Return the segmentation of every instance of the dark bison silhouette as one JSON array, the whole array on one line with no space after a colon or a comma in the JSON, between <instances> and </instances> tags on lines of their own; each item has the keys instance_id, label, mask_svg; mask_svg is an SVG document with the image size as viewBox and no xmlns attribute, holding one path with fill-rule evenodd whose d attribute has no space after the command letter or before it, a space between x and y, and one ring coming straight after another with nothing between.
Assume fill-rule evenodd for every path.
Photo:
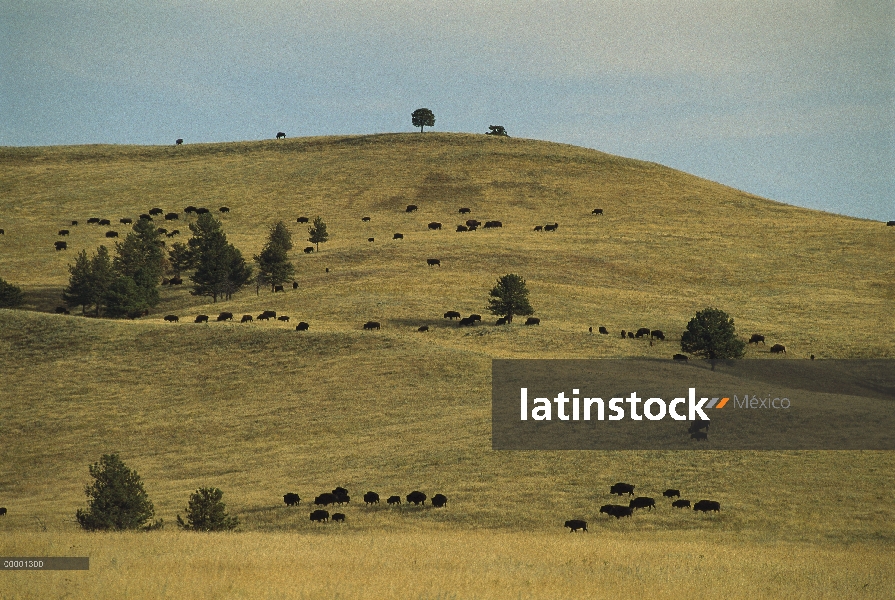
<instances>
[{"instance_id":1,"label":"dark bison silhouette","mask_svg":"<svg viewBox=\"0 0 895 600\"><path fill-rule=\"evenodd\" d=\"M87 219L87 223L90 224L98 224L100 219L95 217L92 217Z\"/></svg>"},{"instance_id":2,"label":"dark bison silhouette","mask_svg":"<svg viewBox=\"0 0 895 600\"><path fill-rule=\"evenodd\" d=\"M641 327L643 328L639 328L635 334L635 338L641 338L645 336L649 336L650 334L650 330L649 328Z\"/></svg>"},{"instance_id":3,"label":"dark bison silhouette","mask_svg":"<svg viewBox=\"0 0 895 600\"><path fill-rule=\"evenodd\" d=\"M190 205L184 208L184 212L188 214L192 213L196 213L197 209L194 205Z\"/></svg>"},{"instance_id":4,"label":"dark bison silhouette","mask_svg":"<svg viewBox=\"0 0 895 600\"><path fill-rule=\"evenodd\" d=\"M296 506L300 504L300 498L298 494L292 493L288 493L283 496L285 504L288 506Z\"/></svg>"},{"instance_id":5,"label":"dark bison silhouette","mask_svg":"<svg viewBox=\"0 0 895 600\"><path fill-rule=\"evenodd\" d=\"M216 321L220 322L233 319L233 314L230 312L221 312L218 316L216 320Z\"/></svg>"},{"instance_id":6,"label":"dark bison silhouette","mask_svg":"<svg viewBox=\"0 0 895 600\"><path fill-rule=\"evenodd\" d=\"M72 226L77 226L78 224L78 220L72 220L71 223Z\"/></svg>"},{"instance_id":7,"label":"dark bison silhouette","mask_svg":"<svg viewBox=\"0 0 895 600\"><path fill-rule=\"evenodd\" d=\"M333 522L344 522L346 518L345 514L341 513L334 513L331 518Z\"/></svg>"},{"instance_id":8,"label":"dark bison silhouette","mask_svg":"<svg viewBox=\"0 0 895 600\"><path fill-rule=\"evenodd\" d=\"M5 507L0 507L0 516L5 516L7 513L7 508Z\"/></svg>"},{"instance_id":9,"label":"dark bison silhouette","mask_svg":"<svg viewBox=\"0 0 895 600\"><path fill-rule=\"evenodd\" d=\"M503 222L494 220L495 221L489 221L485 222L484 227L485 228L502 228L502 223Z\"/></svg>"},{"instance_id":10,"label":"dark bison silhouette","mask_svg":"<svg viewBox=\"0 0 895 600\"><path fill-rule=\"evenodd\" d=\"M282 315L276 318L279 321L285 322L289 322L290 321L290 317L285 315Z\"/></svg>"},{"instance_id":11,"label":"dark bison silhouette","mask_svg":"<svg viewBox=\"0 0 895 600\"><path fill-rule=\"evenodd\" d=\"M466 226L471 228L479 226L483 224L479 221L474 219L470 219L465 222Z\"/></svg>"},{"instance_id":12,"label":"dark bison silhouette","mask_svg":"<svg viewBox=\"0 0 895 600\"><path fill-rule=\"evenodd\" d=\"M432 258L428 258L427 261L427 265L430 266L441 266L440 259Z\"/></svg>"},{"instance_id":13,"label":"dark bison silhouette","mask_svg":"<svg viewBox=\"0 0 895 600\"><path fill-rule=\"evenodd\" d=\"M610 494L620 495L619 496L627 494L633 496L634 492L635 485L620 482L611 486L610 490Z\"/></svg>"},{"instance_id":14,"label":"dark bison silhouette","mask_svg":"<svg viewBox=\"0 0 895 600\"><path fill-rule=\"evenodd\" d=\"M477 314L471 314L468 318L473 320L474 321L481 321L482 319L481 315Z\"/></svg>"},{"instance_id":15,"label":"dark bison silhouette","mask_svg":"<svg viewBox=\"0 0 895 600\"><path fill-rule=\"evenodd\" d=\"M526 319L525 325L540 325L540 319L536 317L530 317Z\"/></svg>"},{"instance_id":16,"label":"dark bison silhouette","mask_svg":"<svg viewBox=\"0 0 895 600\"><path fill-rule=\"evenodd\" d=\"M310 520L317 522L325 522L329 520L329 515L328 511L319 509L310 513Z\"/></svg>"},{"instance_id":17,"label":"dark bison silhouette","mask_svg":"<svg viewBox=\"0 0 895 600\"><path fill-rule=\"evenodd\" d=\"M765 336L760 334L752 334L752 335L749 340L748 343L753 343L757 344L760 343L764 344L765 342Z\"/></svg>"},{"instance_id":18,"label":"dark bison silhouette","mask_svg":"<svg viewBox=\"0 0 895 600\"><path fill-rule=\"evenodd\" d=\"M680 498L680 491L676 489L668 489L663 492L663 496L669 498L676 497Z\"/></svg>"},{"instance_id":19,"label":"dark bison silhouette","mask_svg":"<svg viewBox=\"0 0 895 600\"><path fill-rule=\"evenodd\" d=\"M409 212L407 213L413 212L418 210L418 206L413 204L409 205L408 204L404 212Z\"/></svg>"},{"instance_id":20,"label":"dark bison silhouette","mask_svg":"<svg viewBox=\"0 0 895 600\"><path fill-rule=\"evenodd\" d=\"M165 220L170 221L175 220L179 220L179 213L170 212L166 214L165 213L164 218Z\"/></svg>"},{"instance_id":21,"label":"dark bison silhouette","mask_svg":"<svg viewBox=\"0 0 895 600\"><path fill-rule=\"evenodd\" d=\"M287 135L283 132L278 132L276 135L276 139L284 139L286 136Z\"/></svg>"},{"instance_id":22,"label":"dark bison silhouette","mask_svg":"<svg viewBox=\"0 0 895 600\"><path fill-rule=\"evenodd\" d=\"M307 223L309 222L309 218L304 216L297 218L297 223Z\"/></svg>"},{"instance_id":23,"label":"dark bison silhouette","mask_svg":"<svg viewBox=\"0 0 895 600\"><path fill-rule=\"evenodd\" d=\"M664 333L660 330L654 330L650 332L650 337L664 341L665 339Z\"/></svg>"},{"instance_id":24,"label":"dark bison silhouette","mask_svg":"<svg viewBox=\"0 0 895 600\"><path fill-rule=\"evenodd\" d=\"M420 326L417 330L419 332L428 332L429 330L429 326L427 325L422 325L424 326Z\"/></svg>"},{"instance_id":25,"label":"dark bison silhouette","mask_svg":"<svg viewBox=\"0 0 895 600\"><path fill-rule=\"evenodd\" d=\"M414 491L406 496L406 501L415 505L424 504L427 497L425 493L418 491Z\"/></svg>"},{"instance_id":26,"label":"dark bison silhouette","mask_svg":"<svg viewBox=\"0 0 895 600\"><path fill-rule=\"evenodd\" d=\"M452 319L457 318L457 319L461 318L461 314L459 312L455 311L448 311L444 313L443 318L450 319Z\"/></svg>"},{"instance_id":27,"label":"dark bison silhouette","mask_svg":"<svg viewBox=\"0 0 895 600\"><path fill-rule=\"evenodd\" d=\"M70 231L66 229L61 229L63 230L59 230L57 235L62 236L68 236L70 233Z\"/></svg>"},{"instance_id":28,"label":"dark bison silhouette","mask_svg":"<svg viewBox=\"0 0 895 600\"><path fill-rule=\"evenodd\" d=\"M558 228L558 223L553 223L555 224L550 224L544 225L543 230L546 231L556 231Z\"/></svg>"},{"instance_id":29,"label":"dark bison silhouette","mask_svg":"<svg viewBox=\"0 0 895 600\"><path fill-rule=\"evenodd\" d=\"M387 504L389 505L393 505L395 504L399 505L401 504L401 500L399 496L390 496L387 500Z\"/></svg>"},{"instance_id":30,"label":"dark bison silhouette","mask_svg":"<svg viewBox=\"0 0 895 600\"><path fill-rule=\"evenodd\" d=\"M699 500L693 507L694 511L710 512L708 511L720 512L720 503L716 501L706 500Z\"/></svg>"},{"instance_id":31,"label":"dark bison silhouette","mask_svg":"<svg viewBox=\"0 0 895 600\"><path fill-rule=\"evenodd\" d=\"M393 237L394 240L403 239L404 237L402 233L395 233L394 232Z\"/></svg>"},{"instance_id":32,"label":"dark bison silhouette","mask_svg":"<svg viewBox=\"0 0 895 600\"><path fill-rule=\"evenodd\" d=\"M309 254L314 252L314 247L308 246L310 247L305 247L303 251L305 252L303 253Z\"/></svg>"},{"instance_id":33,"label":"dark bison silhouette","mask_svg":"<svg viewBox=\"0 0 895 600\"><path fill-rule=\"evenodd\" d=\"M153 218L149 215L145 213L139 215L139 219L143 220L152 221L153 221Z\"/></svg>"},{"instance_id":34,"label":"dark bison silhouette","mask_svg":"<svg viewBox=\"0 0 895 600\"><path fill-rule=\"evenodd\" d=\"M148 211L151 216L160 215L164 213L163 209L156 207L154 207Z\"/></svg>"},{"instance_id":35,"label":"dark bison silhouette","mask_svg":"<svg viewBox=\"0 0 895 600\"><path fill-rule=\"evenodd\" d=\"M707 430L710 424L710 421L705 420L696 421L690 422L688 429L688 433L693 433L703 429Z\"/></svg>"},{"instance_id":36,"label":"dark bison silhouette","mask_svg":"<svg viewBox=\"0 0 895 600\"><path fill-rule=\"evenodd\" d=\"M133 223L133 219L131 218L122 218L119 220L120 224L131 224Z\"/></svg>"},{"instance_id":37,"label":"dark bison silhouette","mask_svg":"<svg viewBox=\"0 0 895 600\"><path fill-rule=\"evenodd\" d=\"M182 145L184 142L184 140L180 138L179 138L175 140L175 145Z\"/></svg>"},{"instance_id":38,"label":"dark bison silhouette","mask_svg":"<svg viewBox=\"0 0 895 600\"><path fill-rule=\"evenodd\" d=\"M179 317L176 315L166 315L163 319L167 322L179 322Z\"/></svg>"},{"instance_id":39,"label":"dark bison silhouette","mask_svg":"<svg viewBox=\"0 0 895 600\"><path fill-rule=\"evenodd\" d=\"M63 241L57 241L54 243L55 249L56 251L65 250L67 249L67 243Z\"/></svg>"},{"instance_id":40,"label":"dark bison silhouette","mask_svg":"<svg viewBox=\"0 0 895 600\"><path fill-rule=\"evenodd\" d=\"M608 335L609 332L608 331L606 327L602 326L601 325L598 329L599 333L602 334Z\"/></svg>"},{"instance_id":41,"label":"dark bison silhouette","mask_svg":"<svg viewBox=\"0 0 895 600\"><path fill-rule=\"evenodd\" d=\"M647 508L651 511L652 507L655 506L655 500L650 497L637 497L629 502L629 508L636 509Z\"/></svg>"},{"instance_id":42,"label":"dark bison silhouette","mask_svg":"<svg viewBox=\"0 0 895 600\"><path fill-rule=\"evenodd\" d=\"M672 503L672 507L679 508L690 508L691 505L689 500L685 499L680 499L678 500L677 500Z\"/></svg>"},{"instance_id":43,"label":"dark bison silhouette","mask_svg":"<svg viewBox=\"0 0 895 600\"><path fill-rule=\"evenodd\" d=\"M365 323L364 322L363 329L366 330L380 330L382 325L378 322L373 321L369 321Z\"/></svg>"},{"instance_id":44,"label":"dark bison silhouette","mask_svg":"<svg viewBox=\"0 0 895 600\"><path fill-rule=\"evenodd\" d=\"M367 222L371 221L371 217L367 216L362 217L362 219L363 222Z\"/></svg>"},{"instance_id":45,"label":"dark bison silhouette","mask_svg":"<svg viewBox=\"0 0 895 600\"><path fill-rule=\"evenodd\" d=\"M707 441L707 432L697 431L692 433L691 432L690 438L694 440L701 441Z\"/></svg>"},{"instance_id":46,"label":"dark bison silhouette","mask_svg":"<svg viewBox=\"0 0 895 600\"><path fill-rule=\"evenodd\" d=\"M612 516L618 519L622 517L631 517L633 514L633 509L629 507L618 505L608 504L610 505L603 505L598 512Z\"/></svg>"},{"instance_id":47,"label":"dark bison silhouette","mask_svg":"<svg viewBox=\"0 0 895 600\"><path fill-rule=\"evenodd\" d=\"M363 499L366 505L379 504L380 500L379 495L375 492L369 491L363 495Z\"/></svg>"},{"instance_id":48,"label":"dark bison silhouette","mask_svg":"<svg viewBox=\"0 0 895 600\"><path fill-rule=\"evenodd\" d=\"M375 240L375 238L371 237L369 239L368 237L368 242L374 242Z\"/></svg>"},{"instance_id":49,"label":"dark bison silhouette","mask_svg":"<svg viewBox=\"0 0 895 600\"><path fill-rule=\"evenodd\" d=\"M444 495L439 493L434 495L431 500L433 507L438 508L444 507L447 503L447 499Z\"/></svg>"},{"instance_id":50,"label":"dark bison silhouette","mask_svg":"<svg viewBox=\"0 0 895 600\"><path fill-rule=\"evenodd\" d=\"M770 349L771 354L772 353L781 353L785 354L786 353L786 349L784 345L780 344L774 344Z\"/></svg>"},{"instance_id":51,"label":"dark bison silhouette","mask_svg":"<svg viewBox=\"0 0 895 600\"><path fill-rule=\"evenodd\" d=\"M592 212L593 215L603 215L603 209L599 208L595 208Z\"/></svg>"},{"instance_id":52,"label":"dark bison silhouette","mask_svg":"<svg viewBox=\"0 0 895 600\"><path fill-rule=\"evenodd\" d=\"M895 226L895 221L888 221L886 225L889 226Z\"/></svg>"},{"instance_id":53,"label":"dark bison silhouette","mask_svg":"<svg viewBox=\"0 0 895 600\"><path fill-rule=\"evenodd\" d=\"M108 231L105 233L105 237L110 238L115 238L119 237L119 233L116 231Z\"/></svg>"},{"instance_id":54,"label":"dark bison silhouette","mask_svg":"<svg viewBox=\"0 0 895 600\"><path fill-rule=\"evenodd\" d=\"M459 214L467 214L471 212L471 209L467 207L463 207L458 210Z\"/></svg>"},{"instance_id":55,"label":"dark bison silhouette","mask_svg":"<svg viewBox=\"0 0 895 600\"><path fill-rule=\"evenodd\" d=\"M533 231L538 232L542 232L543 230L543 226L539 225L534 227Z\"/></svg>"},{"instance_id":56,"label":"dark bison silhouette","mask_svg":"<svg viewBox=\"0 0 895 600\"><path fill-rule=\"evenodd\" d=\"M500 326L508 324L508 320L504 317L498 319L495 323L496 326Z\"/></svg>"},{"instance_id":57,"label":"dark bison silhouette","mask_svg":"<svg viewBox=\"0 0 895 600\"><path fill-rule=\"evenodd\" d=\"M169 285L181 285L183 282L182 278L178 277L174 277L169 280Z\"/></svg>"},{"instance_id":58,"label":"dark bison silhouette","mask_svg":"<svg viewBox=\"0 0 895 600\"><path fill-rule=\"evenodd\" d=\"M241 323L250 322L254 321L252 315L243 315L241 319Z\"/></svg>"},{"instance_id":59,"label":"dark bison silhouette","mask_svg":"<svg viewBox=\"0 0 895 600\"><path fill-rule=\"evenodd\" d=\"M329 506L329 505L337 503L337 499L335 495L331 493L324 493L315 497L314 504L317 505Z\"/></svg>"},{"instance_id":60,"label":"dark bison silhouette","mask_svg":"<svg viewBox=\"0 0 895 600\"><path fill-rule=\"evenodd\" d=\"M309 324L306 322L301 322L300 321L296 327L296 331L305 331L309 330Z\"/></svg>"},{"instance_id":61,"label":"dark bison silhouette","mask_svg":"<svg viewBox=\"0 0 895 600\"><path fill-rule=\"evenodd\" d=\"M442 223L438 222L430 222L428 225L428 229L433 230L440 230L442 227Z\"/></svg>"},{"instance_id":62,"label":"dark bison silhouette","mask_svg":"<svg viewBox=\"0 0 895 600\"><path fill-rule=\"evenodd\" d=\"M476 321L476 320L470 317L464 317L459 321L458 326L471 326L475 325Z\"/></svg>"},{"instance_id":63,"label":"dark bison silhouette","mask_svg":"<svg viewBox=\"0 0 895 600\"><path fill-rule=\"evenodd\" d=\"M586 521L574 519L572 520L568 520L565 522L564 527L570 528L570 533L576 532L580 529L587 533L587 525Z\"/></svg>"},{"instance_id":64,"label":"dark bison silhouette","mask_svg":"<svg viewBox=\"0 0 895 600\"><path fill-rule=\"evenodd\" d=\"M196 323L207 323L209 319L210 318L206 315L197 315L194 321Z\"/></svg>"},{"instance_id":65,"label":"dark bison silhouette","mask_svg":"<svg viewBox=\"0 0 895 600\"><path fill-rule=\"evenodd\" d=\"M467 226L463 225L457 225L456 228L456 232L468 232L469 230L469 228Z\"/></svg>"},{"instance_id":66,"label":"dark bison silhouette","mask_svg":"<svg viewBox=\"0 0 895 600\"><path fill-rule=\"evenodd\" d=\"M284 288L283 285L275 285L274 288L274 292L284 292Z\"/></svg>"},{"instance_id":67,"label":"dark bison silhouette","mask_svg":"<svg viewBox=\"0 0 895 600\"><path fill-rule=\"evenodd\" d=\"M674 354L672 358L676 361L687 361L688 359L689 358L685 355L681 354Z\"/></svg>"},{"instance_id":68,"label":"dark bison silhouette","mask_svg":"<svg viewBox=\"0 0 895 600\"><path fill-rule=\"evenodd\" d=\"M224 213L228 213L230 212L230 208L226 206L223 206L219 207L219 212Z\"/></svg>"}]
</instances>

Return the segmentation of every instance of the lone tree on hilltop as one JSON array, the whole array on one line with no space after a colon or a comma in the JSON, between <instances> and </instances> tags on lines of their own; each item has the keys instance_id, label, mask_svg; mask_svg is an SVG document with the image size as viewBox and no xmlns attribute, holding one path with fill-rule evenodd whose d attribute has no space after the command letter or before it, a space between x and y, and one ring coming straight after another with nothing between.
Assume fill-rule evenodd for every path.
<instances>
[{"instance_id":1,"label":"lone tree on hilltop","mask_svg":"<svg viewBox=\"0 0 895 600\"><path fill-rule=\"evenodd\" d=\"M510 323L514 315L527 316L535 313L529 302L528 297L529 292L525 281L521 276L514 274L508 274L499 278L495 287L491 290L488 309L492 314L505 318Z\"/></svg>"},{"instance_id":2,"label":"lone tree on hilltop","mask_svg":"<svg viewBox=\"0 0 895 600\"><path fill-rule=\"evenodd\" d=\"M320 216L316 216L312 225L308 227L309 237L308 241L316 244L317 252L319 252L319 244L328 241L328 235L326 225Z\"/></svg>"},{"instance_id":3,"label":"lone tree on hilltop","mask_svg":"<svg viewBox=\"0 0 895 600\"><path fill-rule=\"evenodd\" d=\"M412 113L412 124L416 127L420 127L421 134L423 131L423 127L426 126L433 127L435 123L435 117L433 112L427 108L419 108Z\"/></svg>"},{"instance_id":4,"label":"lone tree on hilltop","mask_svg":"<svg viewBox=\"0 0 895 600\"><path fill-rule=\"evenodd\" d=\"M22 304L24 300L23 293L21 289L15 285L11 284L0 278L0 308L13 308Z\"/></svg>"},{"instance_id":5,"label":"lone tree on hilltop","mask_svg":"<svg viewBox=\"0 0 895 600\"><path fill-rule=\"evenodd\" d=\"M90 531L144 529L161 527L161 522L146 527L146 522L154 516L154 508L145 491L139 475L125 465L116 454L107 454L102 456L101 460L89 467L90 474L94 479L93 483L85 487L85 493L89 499L87 510L78 509L75 517L82 528Z\"/></svg>"},{"instance_id":6,"label":"lone tree on hilltop","mask_svg":"<svg viewBox=\"0 0 895 600\"><path fill-rule=\"evenodd\" d=\"M232 530L240 524L238 518L227 516L225 504L222 500L223 492L216 487L198 488L190 497L186 513L187 518L185 522L179 514L176 521L184 529L198 531L217 531Z\"/></svg>"},{"instance_id":7,"label":"lone tree on hilltop","mask_svg":"<svg viewBox=\"0 0 895 600\"><path fill-rule=\"evenodd\" d=\"M281 285L294 277L295 269L288 257L288 252L293 247L291 235L284 222L278 221L270 230L268 240L260 254L253 257L258 266L258 284L271 285L271 291L274 291L276 285Z\"/></svg>"},{"instance_id":8,"label":"lone tree on hilltop","mask_svg":"<svg viewBox=\"0 0 895 600\"><path fill-rule=\"evenodd\" d=\"M745 351L745 342L737 338L733 319L726 313L716 308L707 308L698 312L694 318L690 320L681 338L681 351L712 360L718 360L741 358Z\"/></svg>"}]
</instances>

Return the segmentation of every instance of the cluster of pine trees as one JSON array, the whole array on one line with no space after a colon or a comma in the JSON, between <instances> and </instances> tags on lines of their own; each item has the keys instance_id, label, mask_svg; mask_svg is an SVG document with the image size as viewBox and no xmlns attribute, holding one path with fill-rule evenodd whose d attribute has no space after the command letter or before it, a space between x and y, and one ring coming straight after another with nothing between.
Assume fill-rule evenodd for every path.
<instances>
[{"instance_id":1,"label":"cluster of pine trees","mask_svg":"<svg viewBox=\"0 0 895 600\"><path fill-rule=\"evenodd\" d=\"M247 263L239 249L228 242L220 221L207 212L189 226L192 236L187 243L174 243L166 255L161 235L151 221L140 219L122 242L116 242L114 257L102 244L90 258L83 249L69 269L71 274L69 284L63 291L63 300L69 308L81 307L83 315L90 309L96 316L117 317L137 317L159 303L158 283L166 269L177 277L189 271L193 295L211 297L213 301L227 300L254 280L257 291L269 285L271 290L293 279L296 270L287 255L293 247L291 233L281 220L272 226L267 241L260 254L253 257L258 271ZM311 240L318 243L327 239L325 225L318 216L310 230Z\"/></svg>"}]
</instances>

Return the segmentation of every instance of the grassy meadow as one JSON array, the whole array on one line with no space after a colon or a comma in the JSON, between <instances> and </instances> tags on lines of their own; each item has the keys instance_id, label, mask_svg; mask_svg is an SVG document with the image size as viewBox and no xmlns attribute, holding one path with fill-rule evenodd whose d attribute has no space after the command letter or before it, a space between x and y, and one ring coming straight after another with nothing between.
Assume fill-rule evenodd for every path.
<instances>
[{"instance_id":1,"label":"grassy meadow","mask_svg":"<svg viewBox=\"0 0 895 600\"><path fill-rule=\"evenodd\" d=\"M658 165L570 146L530 140L429 132L162 147L100 146L0 149L0 277L26 291L24 309L0 311L0 507L0 556L90 555L91 571L2 573L0 597L192 598L343 597L479 598L608 597L634 592L646 597L892 597L895 593L895 456L890 452L720 452L708 445L690 452L492 452L490 434L490 361L494 358L668 358L679 349L680 333L696 311L711 305L731 314L742 337L762 332L769 344L748 347L747 357L762 359L895 357L895 232L885 224L787 206ZM272 223L283 219L294 232L297 289L275 294L247 288L225 303L189 295L188 286L162 289L162 302L147 318L117 321L53 314L77 251L111 244L89 217L109 218L122 236L128 229L117 221L158 207L180 213L188 205L231 208L220 217L228 238L249 259L260 251ZM78 530L73 513L86 505L87 466L112 451L140 474L165 530L144 534L87 534ZM615 481L635 482L638 493L659 497L666 487L680 488L685 498L720 500L720 515L673 510L662 500L656 510L618 521L597 513ZM193 534L178 531L173 521L199 486L221 487L230 513L243 522L236 534ZM495 327L484 306L498 276L512 272L525 277L541 327ZM305 501L340 484L352 494L345 524L310 523ZM415 489L448 496L447 508L363 507L363 492L405 495ZM258 314L265 309L291 316L291 322L192 324L197 314ZM308 229L295 218L322 216L331 236L318 253L303 254ZM440 317L446 310L485 314L485 324L461 329ZM618 332L643 327L665 331L666 342L621 339ZM502 229L457 233L454 227L468 218L503 221ZM573 517L589 521L589 532L572 535L560 525ZM192 217L161 225L179 229L185 242ZM298 509L284 506L286 491L303 497ZM366 320L381 321L381 332L361 331ZM786 344L787 356L770 356L772 343ZM557 222L557 232L533 232L533 226ZM299 319L311 324L308 332L294 331ZM430 220L444 223L441 232L426 229ZM68 251L54 251L58 239L68 241ZM612 335L588 334L603 325Z\"/></svg>"}]
</instances>

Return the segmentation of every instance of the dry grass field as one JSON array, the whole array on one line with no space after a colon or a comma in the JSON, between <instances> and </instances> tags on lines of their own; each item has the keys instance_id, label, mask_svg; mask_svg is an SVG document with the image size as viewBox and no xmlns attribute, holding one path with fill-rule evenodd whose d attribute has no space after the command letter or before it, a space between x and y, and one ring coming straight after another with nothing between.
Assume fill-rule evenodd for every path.
<instances>
[{"instance_id":1,"label":"dry grass field","mask_svg":"<svg viewBox=\"0 0 895 600\"><path fill-rule=\"evenodd\" d=\"M764 333L769 345L747 348L750 359L895 357L895 231L884 224L783 205L651 163L548 142L430 132L167 147L0 148L0 276L26 291L25 309L0 311L0 507L0 556L90 555L90 572L0 573L0 598L188 598L377 597L443 598L720 597L895 597L895 456L890 452L685 452L495 452L490 445L490 362L492 358L669 357L679 350L680 333L696 311L712 305L733 315L739 334ZM162 288L162 303L147 318L117 321L52 314L76 253L109 242L88 217L108 218L123 235L119 220L157 208L180 212L188 205L231 208L220 216L229 239L249 258L260 251L270 225L282 218L294 232L298 289L276 294L246 290L216 305L179 288ZM166 529L146 534L85 534L72 518L86 503L87 466L112 451L139 473ZM631 481L647 496L675 486L690 498L720 500L721 514L703 515L666 506L619 522L597 512L615 481ZM222 489L230 512L243 522L236 534L180 533L173 522L194 489L211 484ZM495 327L484 306L498 276L512 272L525 277L541 327ZM281 496L291 490L306 500L341 484L353 497L346 524L312 524L306 507L286 508ZM363 507L364 491L403 495L415 489L448 496L446 509ZM227 310L238 316L273 309L293 322L193 324L193 317ZM318 253L303 254L307 229L296 217L324 218L331 236ZM447 309L486 315L484 325L463 329L440 317ZM501 229L456 233L454 227L468 218L503 221ZM668 341L621 340L619 330L663 329ZM590 532L571 535L560 525L572 517L588 520ZM62 228L71 229L66 252L52 248ZM182 214L175 226L186 240L191 217ZM787 357L770 356L770 342L786 344ZM382 331L362 332L363 321L382 321ZM533 226L555 222L557 232L533 232ZM309 332L295 332L298 319L311 323ZM426 229L430 220L445 224L441 232ZM178 314L181 323L165 323L164 314ZM605 325L612 335L588 334Z\"/></svg>"}]
</instances>

